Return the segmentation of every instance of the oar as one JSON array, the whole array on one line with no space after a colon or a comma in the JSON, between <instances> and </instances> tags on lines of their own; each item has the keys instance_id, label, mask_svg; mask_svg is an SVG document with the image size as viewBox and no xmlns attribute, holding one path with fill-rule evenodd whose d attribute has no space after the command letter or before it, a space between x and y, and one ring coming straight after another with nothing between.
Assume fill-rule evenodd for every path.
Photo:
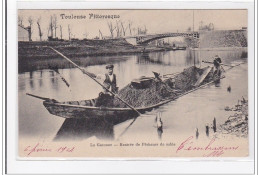
<instances>
[{"instance_id":1,"label":"oar","mask_svg":"<svg viewBox=\"0 0 260 175\"><path fill-rule=\"evenodd\" d=\"M125 101L118 96L118 95L111 91L98 81L94 78L82 68L75 63L67 57L55 49L51 47L48 48L50 48L64 58L71 63L76 67L82 71L82 72L88 76L97 83L109 92L116 97L130 108L137 113L139 114L137 115L142 115L141 113Z\"/></svg>"}]
</instances>

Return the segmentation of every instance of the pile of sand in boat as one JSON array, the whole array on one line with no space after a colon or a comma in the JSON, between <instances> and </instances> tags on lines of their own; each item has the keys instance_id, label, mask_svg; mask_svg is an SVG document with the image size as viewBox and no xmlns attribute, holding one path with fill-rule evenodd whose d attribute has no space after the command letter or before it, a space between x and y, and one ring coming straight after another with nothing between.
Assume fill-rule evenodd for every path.
<instances>
[{"instance_id":1,"label":"pile of sand in boat","mask_svg":"<svg viewBox=\"0 0 260 175\"><path fill-rule=\"evenodd\" d=\"M145 88L136 88L129 84L118 92L118 96L124 100L129 104L134 107L145 107L157 104L165 100L172 99L196 87L192 86L195 84L204 71L205 70L193 66L183 70L184 71L169 78L162 80L154 78L149 86ZM117 98L114 98L113 106L123 108L127 106ZM213 71L213 70L209 73L201 84L205 84L213 79Z\"/></svg>"}]
</instances>

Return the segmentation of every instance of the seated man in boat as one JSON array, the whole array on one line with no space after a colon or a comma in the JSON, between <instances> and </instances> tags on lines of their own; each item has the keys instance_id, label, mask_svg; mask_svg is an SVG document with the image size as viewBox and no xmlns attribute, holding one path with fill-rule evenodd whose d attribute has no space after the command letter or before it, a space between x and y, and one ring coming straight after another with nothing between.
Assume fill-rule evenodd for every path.
<instances>
[{"instance_id":1,"label":"seated man in boat","mask_svg":"<svg viewBox=\"0 0 260 175\"><path fill-rule=\"evenodd\" d=\"M97 75L87 72L86 73L94 78L101 80L101 83L102 81L104 88L105 86L104 91L99 93L99 97L97 99L95 106L112 106L113 104L114 95L113 94L108 91L110 91L117 94L118 90L116 79L116 75L113 73L114 65L110 64L106 66L107 72L106 74Z\"/></svg>"}]
</instances>

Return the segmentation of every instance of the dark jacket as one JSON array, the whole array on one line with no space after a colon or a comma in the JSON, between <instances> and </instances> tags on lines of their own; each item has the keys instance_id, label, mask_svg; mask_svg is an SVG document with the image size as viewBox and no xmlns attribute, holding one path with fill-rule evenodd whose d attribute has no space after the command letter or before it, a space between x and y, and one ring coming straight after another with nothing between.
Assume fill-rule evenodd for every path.
<instances>
[{"instance_id":1,"label":"dark jacket","mask_svg":"<svg viewBox=\"0 0 260 175\"><path fill-rule=\"evenodd\" d=\"M117 75L113 74L113 80L111 81L108 74L105 74L106 77L103 84L104 84L104 85L108 90L111 86L111 89L113 93L117 93L117 89L116 76ZM106 92L108 91L106 90L105 90Z\"/></svg>"}]
</instances>

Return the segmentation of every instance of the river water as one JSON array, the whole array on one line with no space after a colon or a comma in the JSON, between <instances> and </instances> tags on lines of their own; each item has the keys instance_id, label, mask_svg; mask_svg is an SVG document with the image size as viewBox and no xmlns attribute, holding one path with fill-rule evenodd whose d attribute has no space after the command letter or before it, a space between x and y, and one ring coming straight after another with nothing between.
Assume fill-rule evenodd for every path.
<instances>
[{"instance_id":1,"label":"river water","mask_svg":"<svg viewBox=\"0 0 260 175\"><path fill-rule=\"evenodd\" d=\"M128 128L134 119L127 120L115 125L100 121L82 123L78 126L77 122L71 121L64 123L65 119L60 117L49 114L43 105L41 100L27 96L26 93L29 93L44 97L52 98L61 101L79 100L96 98L102 88L76 68L68 69L59 69L60 74L70 83L70 88L61 80L60 75L50 70L40 70L32 72L19 73L18 80L19 130L19 136L23 138L53 139L57 138L70 139L88 139L91 137L95 137L99 139L121 139L125 140L137 137L144 138L158 139L158 140L181 135L194 135L197 127L201 137L205 135L205 125L211 125L215 117L218 125L226 121L230 112L223 110L227 106L233 107L241 97L248 98L248 76L247 51L245 47L242 49L235 49L201 50L169 51L153 53L149 53L149 56L143 56L140 54L128 56L110 56L113 58L125 58L120 61L114 62L114 72L117 76L118 87L121 88L128 84L132 80L141 76L153 76L153 71L164 74L180 72L185 68L195 65L198 67L204 67L209 65L201 62L203 60L211 61L216 54L222 58L223 63L233 65L243 62L240 66L234 68L226 73L226 78L221 80L220 86L211 85L188 94L176 100L162 106L152 111L147 115L137 118L132 125ZM85 68L90 72L97 74L105 74L105 65L96 65ZM154 116L160 114L163 125L162 131L157 129ZM231 92L226 91L229 86L231 87Z\"/></svg>"}]
</instances>

